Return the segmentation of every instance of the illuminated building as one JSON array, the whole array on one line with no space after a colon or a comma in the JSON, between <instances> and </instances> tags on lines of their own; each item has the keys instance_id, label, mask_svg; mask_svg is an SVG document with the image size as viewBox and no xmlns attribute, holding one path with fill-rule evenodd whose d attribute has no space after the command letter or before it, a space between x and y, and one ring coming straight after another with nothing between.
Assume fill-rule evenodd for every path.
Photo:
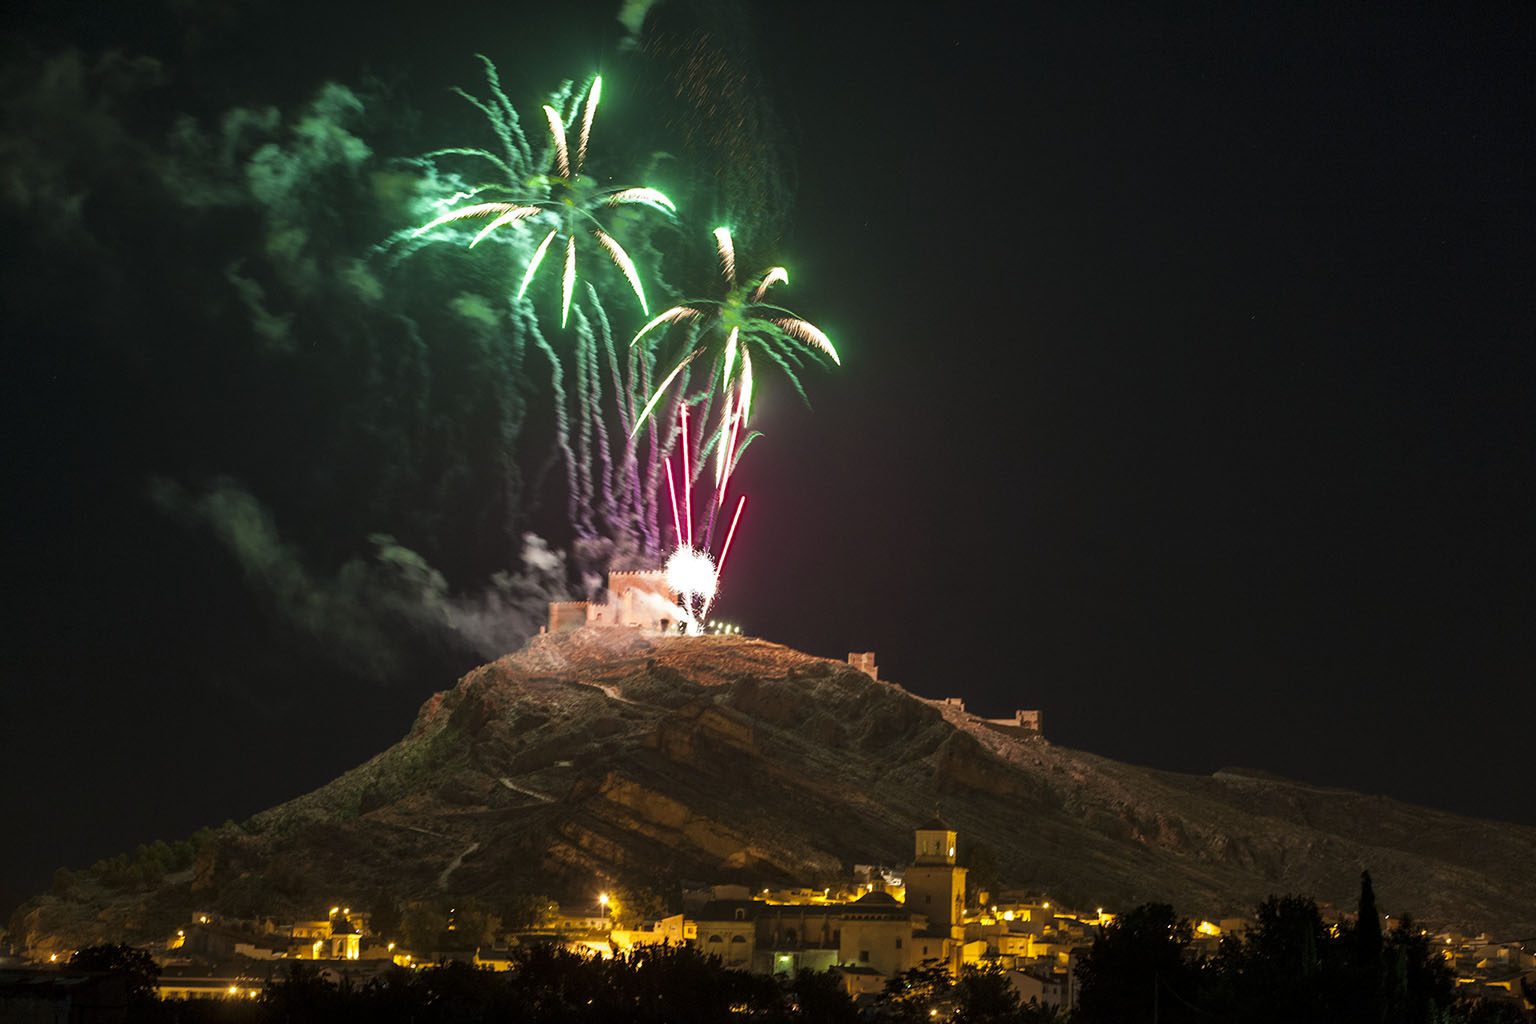
<instances>
[{"instance_id":1,"label":"illuminated building","mask_svg":"<svg viewBox=\"0 0 1536 1024\"><path fill-rule=\"evenodd\" d=\"M958 866L956 860L957 832L940 819L936 818L915 831L915 859L904 875L907 907L927 918L927 926L920 939L932 943L936 955L942 957L958 977L965 940L964 924L966 868Z\"/></svg>"}]
</instances>

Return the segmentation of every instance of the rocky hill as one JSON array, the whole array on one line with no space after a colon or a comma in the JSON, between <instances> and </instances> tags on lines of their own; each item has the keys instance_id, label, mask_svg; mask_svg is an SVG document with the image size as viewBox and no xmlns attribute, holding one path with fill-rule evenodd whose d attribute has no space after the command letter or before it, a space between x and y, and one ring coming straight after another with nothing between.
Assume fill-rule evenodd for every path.
<instances>
[{"instance_id":1,"label":"rocky hill","mask_svg":"<svg viewBox=\"0 0 1536 1024\"><path fill-rule=\"evenodd\" d=\"M1243 913L1269 894L1297 892L1351 907L1362 866L1371 868L1384 909L1434 922L1509 935L1536 934L1536 828L1474 820L1374 797L1230 770L1204 778L1129 766L989 725L955 707L922 699L842 665L759 640L728 637L647 639L618 629L540 637L429 699L402 741L331 783L203 841L192 868L148 886L111 889L92 879L27 903L12 920L12 939L42 949L104 938L162 935L197 907L239 914L314 913L334 899L476 899L491 907L530 892L577 900L612 884L665 890L679 880L813 883L845 877L851 863L903 864L910 857L910 830L939 808L966 841L990 848L1004 887L1039 890L1071 905L1122 907L1156 898L1194 914Z\"/></svg>"}]
</instances>

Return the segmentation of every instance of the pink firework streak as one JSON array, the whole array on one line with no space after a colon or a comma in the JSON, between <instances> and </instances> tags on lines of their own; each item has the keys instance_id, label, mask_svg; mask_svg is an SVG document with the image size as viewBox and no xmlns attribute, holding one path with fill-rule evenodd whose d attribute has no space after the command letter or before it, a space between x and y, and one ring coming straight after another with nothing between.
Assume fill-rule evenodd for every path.
<instances>
[{"instance_id":1,"label":"pink firework streak","mask_svg":"<svg viewBox=\"0 0 1536 1024\"><path fill-rule=\"evenodd\" d=\"M683 500L680 521L675 479L670 459L665 463L678 548L669 562L669 566L681 557L695 568L688 582L675 582L684 606L696 629L718 596L721 576L744 510L746 495L740 495L718 559L712 559L707 551L695 551L693 547L692 494L692 465L687 410L685 406L679 412ZM735 467L734 444L745 416L745 402L737 404L729 431L721 431L720 444L730 444L717 487L716 509L722 507L726 489ZM709 581L699 581L697 568L702 563L709 563Z\"/></svg>"}]
</instances>

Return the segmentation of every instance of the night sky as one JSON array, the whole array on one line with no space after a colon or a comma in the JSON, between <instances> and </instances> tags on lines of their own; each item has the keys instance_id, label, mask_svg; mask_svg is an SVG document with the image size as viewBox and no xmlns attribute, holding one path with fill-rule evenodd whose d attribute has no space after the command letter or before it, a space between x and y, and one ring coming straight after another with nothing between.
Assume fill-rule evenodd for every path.
<instances>
[{"instance_id":1,"label":"night sky","mask_svg":"<svg viewBox=\"0 0 1536 1024\"><path fill-rule=\"evenodd\" d=\"M9 796L0 857L0 909L46 886L51 872L249 814L318 786L403 736L419 703L486 657L462 626L495 572L516 571L524 529L568 544L557 473L545 473L549 409L533 398L508 488L486 374L496 333L444 312L459 294L501 294L494 262L445 253L391 267L372 247L400 227L401 159L484 136L484 122L448 88L482 86L476 51L494 59L531 128L543 91L601 69L606 91L593 152L675 188L684 217L661 275L681 293L708 279L708 228L733 217L749 263L791 268L782 300L833 334L844 368L806 373L810 412L779 379L764 380L756 443L740 472L752 497L719 610L752 633L830 657L874 649L884 677L993 715L1040 707L1051 740L1135 763L1201 773L1232 765L1535 826L1532 723L1536 721L1536 240L1533 14L1529 5L1478 5L1451 13L1298 13L1281 4L1169 15L1072 5L663 2L631 50L612 3L578 5L328 5L229 1L130 5L29 2L7 20L0 67L0 316L6 488L1 535L7 576L0 762ZM718 121L678 99L680 54L704 55L696 69Z\"/></svg>"}]
</instances>

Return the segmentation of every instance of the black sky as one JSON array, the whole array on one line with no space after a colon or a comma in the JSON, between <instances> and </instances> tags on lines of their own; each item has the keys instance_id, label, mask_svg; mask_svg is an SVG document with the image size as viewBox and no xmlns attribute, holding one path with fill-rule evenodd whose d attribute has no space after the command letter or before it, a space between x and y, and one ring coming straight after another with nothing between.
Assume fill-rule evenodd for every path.
<instances>
[{"instance_id":1,"label":"black sky","mask_svg":"<svg viewBox=\"0 0 1536 1024\"><path fill-rule=\"evenodd\" d=\"M1282 4L1171 13L1077 5L878 5L787 2L701 12L663 3L653 15L704 25L747 65L779 123L776 151L795 195L774 254L792 269L791 304L834 333L844 369L812 376L809 414L782 387L762 399L763 439L744 465L753 500L721 610L757 634L829 656L873 648L885 675L926 696L963 695L976 711L1044 708L1048 737L1114 758L1196 773L1233 765L1534 825L1536 455L1532 12L1487 4L1453 13L1301 12ZM470 592L508 556L451 517L427 523L411 484L379 485L393 438L372 436L351 363L313 354L352 328L299 309L299 356L259 359L223 268L264 237L237 209L169 209L163 185L147 186L178 112L210 124L232 106L299 110L327 80L358 90L369 109L353 130L383 159L403 156L446 117L474 121L444 99L448 84L475 85L477 49L533 83L603 65L614 118L640 125L608 3L559 19L514 5L471 5L449 21L432 5L268 9L235 3L123 13L110 6L34 4L6 34L2 273L9 601L0 743L10 800L0 904L45 886L49 872L253 812L321 784L404 734L417 704L479 659L430 637L403 646L380 673L338 663L322 633L296 632L225 543L148 498L157 479L189 490L227 475L267 506L284 541L319 578L368 553L371 532L400 536ZM373 228L341 211L305 222L325 253L365 255ZM106 52L157 58L157 85L115 92ZM38 181L75 196L82 233L49 226ZM96 70L73 103L60 59ZM483 445L468 414L454 445ZM464 477L463 505L495 484ZM390 365L369 386L388 399Z\"/></svg>"}]
</instances>

